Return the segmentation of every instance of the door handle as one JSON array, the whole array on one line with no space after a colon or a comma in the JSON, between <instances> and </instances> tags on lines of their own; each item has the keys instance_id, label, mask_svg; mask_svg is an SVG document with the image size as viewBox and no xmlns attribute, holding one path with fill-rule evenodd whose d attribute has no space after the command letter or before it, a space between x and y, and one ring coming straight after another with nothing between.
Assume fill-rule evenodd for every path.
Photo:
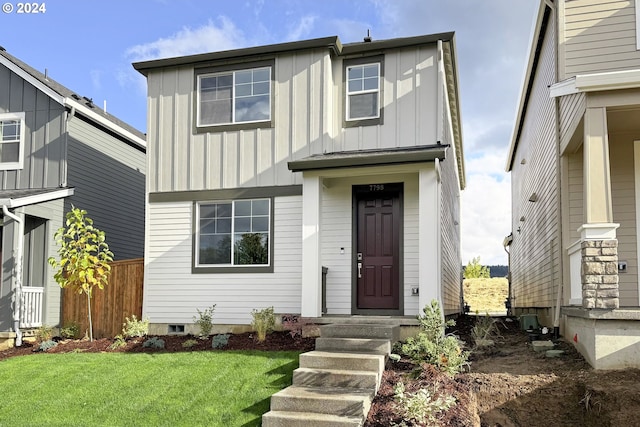
<instances>
[{"instance_id":1,"label":"door handle","mask_svg":"<svg viewBox=\"0 0 640 427\"><path fill-rule=\"evenodd\" d=\"M362 263L360 262L357 263L358 273L358 278L362 278L361 269L362 271Z\"/></svg>"}]
</instances>

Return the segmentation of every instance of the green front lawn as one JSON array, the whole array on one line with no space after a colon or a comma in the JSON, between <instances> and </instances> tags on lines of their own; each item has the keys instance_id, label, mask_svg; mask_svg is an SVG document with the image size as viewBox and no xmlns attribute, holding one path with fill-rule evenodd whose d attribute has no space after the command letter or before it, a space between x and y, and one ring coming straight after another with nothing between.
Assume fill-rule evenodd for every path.
<instances>
[{"instance_id":1,"label":"green front lawn","mask_svg":"<svg viewBox=\"0 0 640 427\"><path fill-rule=\"evenodd\" d=\"M262 413L268 412L270 395L291 384L292 372L298 365L298 352L229 351L225 352L194 352L149 354L101 353L42 354L23 357L16 357L0 362L0 426L255 426L259 426Z\"/></svg>"}]
</instances>

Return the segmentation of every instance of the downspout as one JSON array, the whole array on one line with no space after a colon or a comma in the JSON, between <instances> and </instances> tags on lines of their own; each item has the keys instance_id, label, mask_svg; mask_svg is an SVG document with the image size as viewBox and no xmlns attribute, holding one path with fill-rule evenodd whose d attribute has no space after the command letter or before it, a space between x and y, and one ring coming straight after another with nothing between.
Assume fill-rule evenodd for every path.
<instances>
[{"instance_id":1,"label":"downspout","mask_svg":"<svg viewBox=\"0 0 640 427\"><path fill-rule=\"evenodd\" d=\"M22 261L24 238L24 223L20 217L9 211L6 205L2 205L3 214L15 221L18 225L17 229L18 239L17 247L14 253L15 288L14 293L14 309L13 313L14 329L16 336L16 346L22 346L22 333L20 329L21 312L22 286Z\"/></svg>"},{"instance_id":2,"label":"downspout","mask_svg":"<svg viewBox=\"0 0 640 427\"><path fill-rule=\"evenodd\" d=\"M65 110L64 119L64 134L61 163L60 172L59 183L60 181L60 187L66 187L68 183L67 182L67 155L68 151L69 127L68 122L74 117L76 111L74 106L68 111Z\"/></svg>"},{"instance_id":3,"label":"downspout","mask_svg":"<svg viewBox=\"0 0 640 427\"><path fill-rule=\"evenodd\" d=\"M553 327L553 337L557 339L560 334L560 315L562 300L564 277L563 258L564 260L563 237L562 202L562 181L561 138L560 125L561 121L560 112L560 97L555 97L555 125L557 157L557 163L556 168L558 175L556 182L558 217L560 218L558 231L559 251L558 264L560 273L558 287ZM551 10L554 21L555 39L555 81L558 82L560 76L559 53L559 45L560 29L558 11L559 5L546 3Z\"/></svg>"}]
</instances>

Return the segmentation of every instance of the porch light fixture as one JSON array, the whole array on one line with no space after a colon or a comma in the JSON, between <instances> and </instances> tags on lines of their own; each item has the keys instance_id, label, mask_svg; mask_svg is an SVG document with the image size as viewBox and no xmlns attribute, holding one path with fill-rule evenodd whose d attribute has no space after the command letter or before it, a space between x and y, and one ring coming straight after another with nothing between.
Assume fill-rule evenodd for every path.
<instances>
[{"instance_id":1,"label":"porch light fixture","mask_svg":"<svg viewBox=\"0 0 640 427\"><path fill-rule=\"evenodd\" d=\"M533 193L532 193L528 200L531 202L536 202L538 200L538 196L535 192Z\"/></svg>"}]
</instances>

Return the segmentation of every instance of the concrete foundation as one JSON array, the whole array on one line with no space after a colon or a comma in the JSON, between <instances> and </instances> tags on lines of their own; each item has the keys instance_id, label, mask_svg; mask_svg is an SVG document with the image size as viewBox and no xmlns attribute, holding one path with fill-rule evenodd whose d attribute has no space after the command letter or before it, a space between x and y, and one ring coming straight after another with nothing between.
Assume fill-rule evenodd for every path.
<instances>
[{"instance_id":1,"label":"concrete foundation","mask_svg":"<svg viewBox=\"0 0 640 427\"><path fill-rule=\"evenodd\" d=\"M566 340L574 344L576 348L595 369L615 369L640 368L640 309L618 309L608 310L586 309L575 307L565 307L562 311L564 322L564 335Z\"/></svg>"}]
</instances>

